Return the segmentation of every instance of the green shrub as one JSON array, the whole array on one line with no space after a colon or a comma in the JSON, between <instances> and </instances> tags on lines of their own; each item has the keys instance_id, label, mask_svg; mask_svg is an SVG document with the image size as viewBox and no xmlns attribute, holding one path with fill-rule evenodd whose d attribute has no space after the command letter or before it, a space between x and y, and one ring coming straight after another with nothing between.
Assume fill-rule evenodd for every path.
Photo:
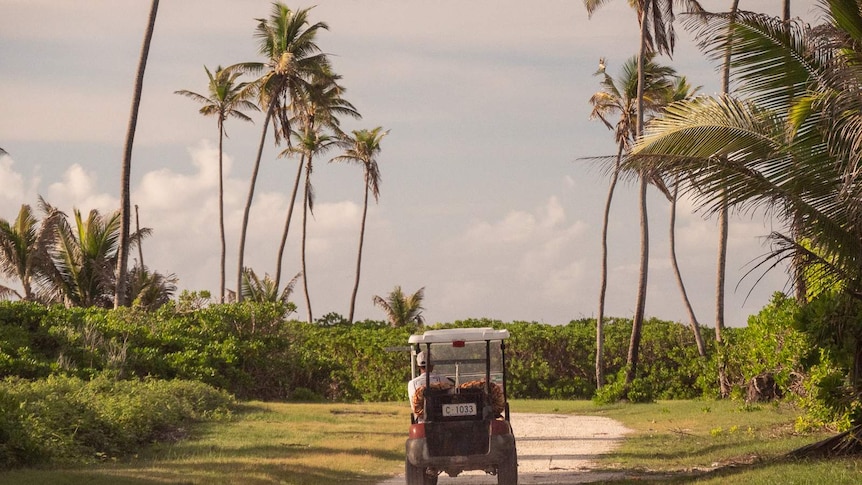
<instances>
[{"instance_id":1,"label":"green shrub","mask_svg":"<svg viewBox=\"0 0 862 485\"><path fill-rule=\"evenodd\" d=\"M20 405L20 400L3 386L0 386L0 469L6 469L36 464L47 460L50 454L48 449L43 446L34 438L34 434L38 434L38 430L28 427L26 420L26 415Z\"/></svg>"},{"instance_id":2,"label":"green shrub","mask_svg":"<svg viewBox=\"0 0 862 485\"><path fill-rule=\"evenodd\" d=\"M847 430L855 423L859 422L862 412L858 398L847 383L847 369L835 365L827 350L820 349L820 363L812 366L804 383L805 394L800 398L801 405L807 410L806 414L798 419L795 428L801 432L824 427L832 427L839 431Z\"/></svg>"},{"instance_id":3,"label":"green shrub","mask_svg":"<svg viewBox=\"0 0 862 485\"><path fill-rule=\"evenodd\" d=\"M624 401L635 403L646 403L655 401L655 395L651 383L648 379L640 378L635 378L627 389L625 385L625 379L626 369L621 369L618 373L609 377L609 382L597 391L592 400L597 404L604 405Z\"/></svg>"},{"instance_id":4,"label":"green shrub","mask_svg":"<svg viewBox=\"0 0 862 485\"><path fill-rule=\"evenodd\" d=\"M194 421L228 416L233 399L227 394L200 383L184 381L119 381L103 376L87 381L74 377L52 376L34 381L11 378L0 382L0 438L0 466L7 468L48 462L67 463L115 457L135 452L142 445L171 435Z\"/></svg>"}]
</instances>

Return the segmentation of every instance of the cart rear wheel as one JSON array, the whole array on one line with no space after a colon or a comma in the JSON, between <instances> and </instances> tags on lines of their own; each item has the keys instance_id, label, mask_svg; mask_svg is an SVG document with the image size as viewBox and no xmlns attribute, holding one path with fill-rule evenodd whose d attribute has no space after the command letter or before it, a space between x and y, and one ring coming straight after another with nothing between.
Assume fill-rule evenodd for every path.
<instances>
[{"instance_id":1,"label":"cart rear wheel","mask_svg":"<svg viewBox=\"0 0 862 485\"><path fill-rule=\"evenodd\" d=\"M517 454L514 446L509 455L505 458L503 462L498 465L497 475L498 481L497 480L498 485L517 485L518 481L517 458Z\"/></svg>"},{"instance_id":2,"label":"cart rear wheel","mask_svg":"<svg viewBox=\"0 0 862 485\"><path fill-rule=\"evenodd\" d=\"M426 469L421 467L414 466L408 459L405 463L405 467L406 485L437 485L438 480L438 476L430 476L426 474Z\"/></svg>"}]
</instances>

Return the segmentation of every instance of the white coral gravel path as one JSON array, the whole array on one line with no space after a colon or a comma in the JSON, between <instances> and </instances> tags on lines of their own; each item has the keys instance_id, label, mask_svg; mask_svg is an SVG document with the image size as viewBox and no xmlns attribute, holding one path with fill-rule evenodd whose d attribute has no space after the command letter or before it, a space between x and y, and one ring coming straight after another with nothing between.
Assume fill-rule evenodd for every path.
<instances>
[{"instance_id":1,"label":"white coral gravel path","mask_svg":"<svg viewBox=\"0 0 862 485\"><path fill-rule=\"evenodd\" d=\"M619 478L615 472L595 471L597 457L613 450L630 431L617 421L606 417L546 414L512 413L512 421L518 452L519 485L580 484ZM444 474L438 480L438 485L496 485L496 477L487 475L482 472L467 472L453 479ZM385 481L379 485L399 485L405 483L403 474Z\"/></svg>"}]
</instances>

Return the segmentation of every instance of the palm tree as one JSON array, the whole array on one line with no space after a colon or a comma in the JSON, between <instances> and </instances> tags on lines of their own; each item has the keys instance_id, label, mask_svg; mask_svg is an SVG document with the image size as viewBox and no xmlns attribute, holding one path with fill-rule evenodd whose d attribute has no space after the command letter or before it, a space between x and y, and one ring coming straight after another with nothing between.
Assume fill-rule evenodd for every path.
<instances>
[{"instance_id":1,"label":"palm tree","mask_svg":"<svg viewBox=\"0 0 862 485\"><path fill-rule=\"evenodd\" d=\"M348 320L352 324L354 317L355 303L357 296L360 278L360 274L367 213L369 198L369 193L374 196L375 201L379 201L379 188L381 177L376 157L381 149L380 143L382 139L388 133L379 126L371 130L354 130L352 139L342 141L348 146L346 153L336 157L331 161L362 164L364 172L364 201L360 229L359 243L356 267L356 275L350 305Z\"/></svg>"},{"instance_id":2,"label":"palm tree","mask_svg":"<svg viewBox=\"0 0 862 485\"><path fill-rule=\"evenodd\" d=\"M728 21L718 16L701 34L706 52L722 46L732 51L745 100L733 95L676 105L636 150L632 163L657 167L667 155L679 161L673 169L689 174L702 206L714 210L722 189L729 204L742 210L764 208L784 223L784 229L771 232L772 250L760 263L768 271L783 262L791 262L792 280L795 284L801 271L805 276L807 298L817 297L816 292L838 287L851 297L862 300L862 186L860 182L862 155L858 149L862 134L862 102L858 95L862 86L860 35L862 31L862 10L857 0L822 0L825 24L813 28L778 18L742 12L736 21L733 39L722 38L717 29ZM798 450L793 455L858 453L862 425L857 421L850 431ZM856 351L846 381L855 387L854 394L858 397L860 382L854 379L862 356ZM842 338L846 330L837 325L828 338ZM862 344L857 336L850 343L859 348ZM696 138L699 146L684 146Z\"/></svg>"},{"instance_id":3,"label":"palm tree","mask_svg":"<svg viewBox=\"0 0 862 485\"><path fill-rule=\"evenodd\" d=\"M223 141L226 136L224 123L230 117L245 121L253 121L241 110L259 110L258 106L248 100L254 92L248 88L248 84L237 82L240 72L225 70L219 65L216 69L214 76L206 66L204 68L208 78L208 96L185 90L174 91L204 105L198 111L205 116L216 116L219 135L219 223L220 245L220 272L219 301L223 304L225 300L226 270L225 272L226 248L224 214L224 183L223 160Z\"/></svg>"},{"instance_id":4,"label":"palm tree","mask_svg":"<svg viewBox=\"0 0 862 485\"><path fill-rule=\"evenodd\" d=\"M672 267L683 302L689 317L689 321L700 357L706 357L706 349L700 329L700 325L688 296L679 266L676 251L676 240L675 235L676 215L680 181L678 175L673 177L672 190L669 194L670 207L669 240L670 259ZM670 97L666 101L665 105L675 102L693 98L700 87L693 87L688 83L686 78L683 76L678 78Z\"/></svg>"},{"instance_id":5,"label":"palm tree","mask_svg":"<svg viewBox=\"0 0 862 485\"><path fill-rule=\"evenodd\" d=\"M620 162L623 155L635 138L635 128L637 115L638 65L637 57L632 57L623 65L620 77L616 80L607 74L604 59L600 60L600 67L596 75L602 76L602 89L591 96L590 101L593 108L589 117L601 120L608 129L614 130L614 136L618 149L604 208L601 240L602 252L601 278L596 333L596 370L597 386L600 387L604 384L603 341L604 308L607 285L607 236L611 204L620 172ZM669 78L675 75L675 71L671 68L658 65L652 61L654 56L649 56L646 66L647 73L644 79L650 85L645 90L646 106L654 113L665 101L667 93L672 87ZM615 124L610 123L609 116L618 113L618 118Z\"/></svg>"},{"instance_id":6,"label":"palm tree","mask_svg":"<svg viewBox=\"0 0 862 485\"><path fill-rule=\"evenodd\" d=\"M374 305L382 309L385 313L392 327L402 327L410 324L423 325L424 322L422 302L424 298L424 286L411 295L404 295L400 286L396 286L390 294L385 298L375 295L373 298Z\"/></svg>"},{"instance_id":7,"label":"palm tree","mask_svg":"<svg viewBox=\"0 0 862 485\"><path fill-rule=\"evenodd\" d=\"M621 130L620 121L633 119L622 115L615 131L615 138L618 143L618 151L607 194L604 209L601 236L601 246L600 285L598 311L596 321L596 345L595 366L596 384L599 389L604 385L604 311L606 298L607 280L608 229L611 204L619 176L620 159L628 143L630 130L626 128ZM605 73L606 66L603 57L599 63L599 70L596 74L603 74L605 78L603 84L610 82L610 86L592 96L590 101L593 106L590 118L599 118L609 130L615 128L604 116L604 111L617 110L623 113L634 113L629 108L629 104L613 94L620 92L612 78Z\"/></svg>"},{"instance_id":8,"label":"palm tree","mask_svg":"<svg viewBox=\"0 0 862 485\"><path fill-rule=\"evenodd\" d=\"M343 98L344 88L338 84L340 76L331 72L329 68L324 66L319 72L314 74L311 81L300 94L298 98L291 103L290 108L293 113L292 123L302 126L303 131L310 130L326 129L339 138L346 136L340 128L340 116L360 117L354 106ZM300 159L298 164L284 226L276 260L276 269L275 280L276 286L280 286L283 257L295 203L303 168L306 162L304 152L300 151ZM283 155L297 152L289 150L284 150Z\"/></svg>"},{"instance_id":9,"label":"palm tree","mask_svg":"<svg viewBox=\"0 0 862 485\"><path fill-rule=\"evenodd\" d=\"M636 9L640 31L640 45L638 59L637 118L635 126L635 137L639 138L643 133L645 114L645 66L648 54L653 52L673 54L675 35L673 28L674 14L674 5L678 3L685 6L691 12L702 13L703 9L696 0L630 0L630 4ZM641 173L639 177L639 205L641 244L637 297L627 360L625 386L627 390L636 375L639 356L639 349L644 318L648 277L649 245L649 234L646 196L649 174ZM590 16L609 0L584 0L585 6Z\"/></svg>"},{"instance_id":10,"label":"palm tree","mask_svg":"<svg viewBox=\"0 0 862 485\"><path fill-rule=\"evenodd\" d=\"M176 284L178 280L177 276L174 274L163 275L158 272L150 272L144 265L136 265L130 270L129 277L128 298L132 305L150 311L154 310L168 303L176 292L177 288Z\"/></svg>"},{"instance_id":11,"label":"palm tree","mask_svg":"<svg viewBox=\"0 0 862 485\"><path fill-rule=\"evenodd\" d=\"M305 174L303 202L302 234L301 243L301 259L304 291L305 295L308 322L313 324L313 315L308 284L307 261L306 257L307 251L307 222L309 213L313 215L314 191L311 181L311 176L313 172L313 163L314 155L324 153L335 145L336 139L319 131L313 131L311 126L305 128L304 134L295 136L296 145L288 150L300 153L305 162L304 170Z\"/></svg>"},{"instance_id":12,"label":"palm tree","mask_svg":"<svg viewBox=\"0 0 862 485\"><path fill-rule=\"evenodd\" d=\"M325 152L336 144L339 136L343 136L338 115L346 114L355 117L360 117L355 107L342 97L344 90L337 82L341 77L332 72L329 64L319 66L318 72L312 73L306 83L295 93L289 108L293 114L292 123L300 126L300 130L293 133L296 145L288 148L281 154L300 154L300 162L287 215L278 256L277 266L276 285L280 284L281 264L299 182L303 169L305 173L301 246L303 285L308 315L308 322L313 324L313 315L308 284L307 257L307 229L308 215L313 213L314 192L311 182L314 156Z\"/></svg>"},{"instance_id":13,"label":"palm tree","mask_svg":"<svg viewBox=\"0 0 862 485\"><path fill-rule=\"evenodd\" d=\"M723 330L725 326L725 291L726 269L727 247L729 219L729 210L726 202L723 202L718 212L718 220L719 232L716 285L715 330L715 338L718 346L723 346ZM729 47L732 41L734 23L739 7L739 0L733 0L731 5L727 30L728 40L722 65L722 93L726 95L730 93L730 77L731 51ZM730 389L726 379L726 372L723 361L719 360L719 380L721 396L726 397L730 394ZM790 0L784 0L782 11L782 19L785 23L790 20ZM797 286L802 281L797 278ZM719 359L723 359L719 353Z\"/></svg>"},{"instance_id":14,"label":"palm tree","mask_svg":"<svg viewBox=\"0 0 862 485\"><path fill-rule=\"evenodd\" d=\"M807 266L816 262L848 284L848 292L855 293L861 280L858 261L862 259L862 247L855 232L858 214L862 214L856 182L859 153L852 147L861 136L858 121L862 116L862 107L855 94L862 85L862 79L851 67L862 54L846 33L859 31L859 6L854 0L834 0L828 3L830 24L814 30L773 17L741 12L736 20L716 15L701 33L702 45L711 54L730 48L746 100L725 96L674 105L637 148L634 163L687 174L697 191L693 191L703 205L714 209L725 196L730 205L743 208L764 207L788 222L789 234L772 233L775 244L770 267L782 260L796 258ZM735 21L732 42L724 35L729 21ZM809 239L818 251L811 251L798 241ZM656 155L675 160L673 167L660 160ZM697 146L685 145L697 138Z\"/></svg>"},{"instance_id":15,"label":"palm tree","mask_svg":"<svg viewBox=\"0 0 862 485\"><path fill-rule=\"evenodd\" d=\"M130 216L131 204L130 199L131 157L139 107L142 94L144 74L159 4L159 0L152 0L147 28L140 56L129 123L127 131L121 177L120 197L121 201L119 235L119 252L116 262L116 287L113 302L115 308L128 304L124 300L127 275L127 263L130 244Z\"/></svg>"},{"instance_id":16,"label":"palm tree","mask_svg":"<svg viewBox=\"0 0 862 485\"><path fill-rule=\"evenodd\" d=\"M265 302L278 302L287 305L296 283L301 275L301 273L297 273L283 289L279 291L279 286L266 274L262 280L251 268L247 268L244 275L242 291L244 299L260 303Z\"/></svg>"},{"instance_id":17,"label":"palm tree","mask_svg":"<svg viewBox=\"0 0 862 485\"><path fill-rule=\"evenodd\" d=\"M299 94L311 76L328 66L328 60L314 41L318 30L329 28L323 23L308 24L308 9L292 10L283 4L275 2L269 19L259 19L255 34L258 41L258 52L266 58L266 62L249 62L230 66L228 70L238 70L260 76L254 83L258 93L258 104L265 109L265 119L254 165L244 211L239 244L237 283L237 289L242 287L244 254L249 216L268 126L272 119L276 144L285 139L289 141L291 132L289 112L286 108L289 104L299 98ZM242 293L238 291L237 299L242 300Z\"/></svg>"},{"instance_id":18,"label":"palm tree","mask_svg":"<svg viewBox=\"0 0 862 485\"><path fill-rule=\"evenodd\" d=\"M35 217L30 206L23 203L13 224L0 218L0 271L9 278L17 279L21 284L23 295L11 289L7 292L14 294L20 299L32 301L37 299L34 290L34 286L45 273L51 262L49 250L53 241L57 220L63 214L55 211L49 211L41 222Z\"/></svg>"},{"instance_id":19,"label":"palm tree","mask_svg":"<svg viewBox=\"0 0 862 485\"><path fill-rule=\"evenodd\" d=\"M57 242L52 254L55 269L51 276L58 295L67 306L76 306L87 307L91 306L110 307L116 291L116 282L114 272L119 251L120 225L121 212L117 211L107 217L102 216L97 210L91 210L86 220L83 219L80 210L74 209L74 228L65 220L59 221L57 227Z\"/></svg>"}]
</instances>

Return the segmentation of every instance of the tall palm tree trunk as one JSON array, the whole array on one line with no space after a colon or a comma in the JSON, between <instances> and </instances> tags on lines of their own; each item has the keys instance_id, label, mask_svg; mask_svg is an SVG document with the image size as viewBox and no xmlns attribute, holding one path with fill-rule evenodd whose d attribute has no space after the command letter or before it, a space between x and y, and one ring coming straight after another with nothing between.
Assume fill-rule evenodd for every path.
<instances>
[{"instance_id":1,"label":"tall palm tree trunk","mask_svg":"<svg viewBox=\"0 0 862 485\"><path fill-rule=\"evenodd\" d=\"M601 276L598 311L596 323L596 351L595 362L596 384L598 390L604 385L604 313L607 285L607 272L608 250L607 246L609 218L610 210L612 201L619 175L621 159L624 148L624 142L620 141L615 166L608 189L603 216L601 240L602 255L601 260Z\"/></svg>"},{"instance_id":2,"label":"tall palm tree trunk","mask_svg":"<svg viewBox=\"0 0 862 485\"><path fill-rule=\"evenodd\" d=\"M679 184L679 178L677 175L674 185L671 203L669 229L669 240L671 263L689 318L690 325L694 336L699 355L702 357L706 357L706 351L703 339L700 330L700 326L688 297L679 266L676 253L675 238L676 211L677 207Z\"/></svg>"},{"instance_id":3,"label":"tall palm tree trunk","mask_svg":"<svg viewBox=\"0 0 862 485\"><path fill-rule=\"evenodd\" d=\"M247 200L245 204L240 236L238 254L236 289L236 302L242 301L242 281L244 266L244 253L249 216L254 194L256 182L258 175L267 132L269 127L269 122L271 118L275 107L277 103L277 97L273 97L270 103L264 120L262 132L255 162L253 168Z\"/></svg>"},{"instance_id":4,"label":"tall palm tree trunk","mask_svg":"<svg viewBox=\"0 0 862 485\"><path fill-rule=\"evenodd\" d=\"M639 359L639 348L644 318L648 275L649 243L647 204L646 196L647 192L647 179L646 174L640 173L640 198L639 196L641 240L640 262L637 297L628 354L625 381L625 393L626 395L637 373L637 366ZM646 25L643 18L644 13L642 9L638 12L640 25L640 46L638 60L638 82L636 138L640 138L643 132L644 120L644 102L645 76L644 67L646 59L647 49Z\"/></svg>"},{"instance_id":5,"label":"tall palm tree trunk","mask_svg":"<svg viewBox=\"0 0 862 485\"><path fill-rule=\"evenodd\" d=\"M309 324L313 324L313 317L308 284L306 257L307 225L307 216L309 211L310 183L310 168L312 161L310 153L308 156L305 177L305 183L303 207L302 233L301 250L301 259L303 278L303 283L307 312L307 320Z\"/></svg>"},{"instance_id":6,"label":"tall palm tree trunk","mask_svg":"<svg viewBox=\"0 0 862 485\"><path fill-rule=\"evenodd\" d=\"M716 292L715 337L718 352L718 373L720 396L726 398L731 394L726 372L726 363L724 359L725 354L723 350L724 344L723 338L725 294L725 283L728 230L728 206L725 193L726 192L722 191L722 203L719 213L719 239L717 265Z\"/></svg>"},{"instance_id":7,"label":"tall palm tree trunk","mask_svg":"<svg viewBox=\"0 0 862 485\"><path fill-rule=\"evenodd\" d=\"M644 320L648 274L649 246L649 235L647 205L647 198L646 200L648 182L645 174L641 174L639 196L641 243L639 277L637 300L628 353L625 386L627 391L637 374L637 368L639 360L639 348Z\"/></svg>"},{"instance_id":8,"label":"tall palm tree trunk","mask_svg":"<svg viewBox=\"0 0 862 485\"><path fill-rule=\"evenodd\" d=\"M297 171L293 187L284 227L278 251L275 278L275 286L277 290L280 286L280 282L283 263L283 256L285 249L296 198L298 192L298 188L301 178L302 170L306 156L303 154L299 162Z\"/></svg>"},{"instance_id":9,"label":"tall palm tree trunk","mask_svg":"<svg viewBox=\"0 0 862 485\"><path fill-rule=\"evenodd\" d=\"M121 188L120 192L121 204L121 215L120 232L118 244L119 251L117 259L116 282L114 301L114 307L117 308L128 304L126 297L127 273L128 256L130 243L130 179L132 150L140 102L142 94L144 75L158 10L159 0L152 0L147 29L143 43L137 72L130 117L127 131L121 177Z\"/></svg>"},{"instance_id":10,"label":"tall palm tree trunk","mask_svg":"<svg viewBox=\"0 0 862 485\"><path fill-rule=\"evenodd\" d=\"M224 121L221 117L218 119L219 139L219 158L218 162L219 178L219 195L218 199L219 211L220 258L219 303L225 303L226 271L226 244L224 206L224 188L223 153L224 125Z\"/></svg>"},{"instance_id":11,"label":"tall palm tree trunk","mask_svg":"<svg viewBox=\"0 0 862 485\"><path fill-rule=\"evenodd\" d=\"M354 287L352 293L348 321L352 324L354 319L355 302L357 297L360 278L363 245L364 241L369 196L368 179L367 181L368 176L366 173L366 179L364 201L363 212L361 222L359 243L356 267L356 273Z\"/></svg>"},{"instance_id":12,"label":"tall palm tree trunk","mask_svg":"<svg viewBox=\"0 0 862 485\"><path fill-rule=\"evenodd\" d=\"M718 374L720 395L727 398L731 392L726 373L726 364L724 360L724 345L722 333L725 326L725 294L726 272L727 245L729 226L729 213L726 190L722 188L721 199L721 205L718 215L719 233L716 280L715 337L718 350ZM722 91L726 96L730 91L730 64L731 60L730 41L726 51L722 71ZM730 12L731 17L729 37L732 37L732 31L740 0L733 0Z\"/></svg>"},{"instance_id":13,"label":"tall palm tree trunk","mask_svg":"<svg viewBox=\"0 0 862 485\"><path fill-rule=\"evenodd\" d=\"M793 275L795 294L795 298L800 304L805 302L807 298L807 284L804 273L802 257L800 253L796 252L793 257L791 262ZM797 212L794 216L791 227L791 237L798 242L799 238L800 228L803 223L800 216ZM789 23L790 19L790 0L783 0L782 19L785 24ZM792 88L788 89L792 92Z\"/></svg>"}]
</instances>

